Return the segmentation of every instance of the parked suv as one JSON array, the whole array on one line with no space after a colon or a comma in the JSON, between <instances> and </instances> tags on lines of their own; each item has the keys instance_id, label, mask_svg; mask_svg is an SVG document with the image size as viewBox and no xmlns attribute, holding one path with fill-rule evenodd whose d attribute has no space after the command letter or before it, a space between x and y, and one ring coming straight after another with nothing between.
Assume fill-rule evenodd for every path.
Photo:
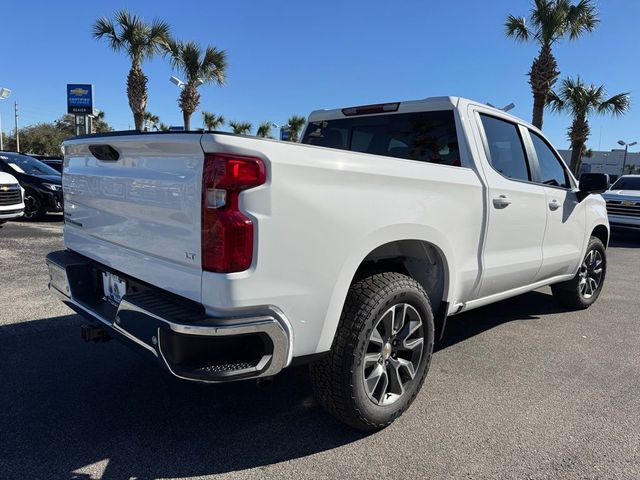
<instances>
[{"instance_id":1,"label":"parked suv","mask_svg":"<svg viewBox=\"0 0 640 480\"><path fill-rule=\"evenodd\" d=\"M618 227L640 229L640 175L623 175L603 195L606 202L609 221L612 227Z\"/></svg>"},{"instance_id":2,"label":"parked suv","mask_svg":"<svg viewBox=\"0 0 640 480\"><path fill-rule=\"evenodd\" d=\"M13 152L0 151L0 170L15 176L25 191L24 198L25 207L24 214L25 219L40 219L48 212L63 212L62 176L59 172L36 159L29 156Z\"/></svg>"},{"instance_id":3,"label":"parked suv","mask_svg":"<svg viewBox=\"0 0 640 480\"><path fill-rule=\"evenodd\" d=\"M24 191L19 184L16 178L8 173L0 172L0 225L13 218L21 217L24 212L24 204L23 199Z\"/></svg>"},{"instance_id":4,"label":"parked suv","mask_svg":"<svg viewBox=\"0 0 640 480\"><path fill-rule=\"evenodd\" d=\"M312 112L300 143L213 132L107 133L69 139L65 143L65 248L48 255L51 291L90 321L83 330L85 339L104 340L113 336L156 359L170 374L187 381L210 383L273 376L293 363L310 362L313 389L318 402L342 421L362 430L377 430L391 423L409 407L425 381L436 339L443 335L447 317L551 284L556 301L572 309L586 309L597 300L605 279L609 225L601 193L608 187L606 174L588 174L578 183L540 130L498 109L453 96L428 99ZM120 362L118 367L136 375L130 365Z\"/></svg>"},{"instance_id":5,"label":"parked suv","mask_svg":"<svg viewBox=\"0 0 640 480\"><path fill-rule=\"evenodd\" d=\"M39 155L28 155L37 159L61 173L63 166L63 159L61 156Z\"/></svg>"}]
</instances>

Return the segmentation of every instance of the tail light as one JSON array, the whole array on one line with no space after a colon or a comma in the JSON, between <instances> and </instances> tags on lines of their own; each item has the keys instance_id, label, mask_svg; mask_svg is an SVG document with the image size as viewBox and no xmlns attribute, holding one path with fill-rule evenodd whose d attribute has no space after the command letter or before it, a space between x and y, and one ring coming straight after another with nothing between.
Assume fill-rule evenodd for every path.
<instances>
[{"instance_id":1,"label":"tail light","mask_svg":"<svg viewBox=\"0 0 640 480\"><path fill-rule=\"evenodd\" d=\"M202 270L223 273L243 271L251 266L253 254L253 222L239 210L239 195L241 191L265 184L266 178L264 162L258 158L214 153L205 155L203 174L201 232Z\"/></svg>"}]
</instances>

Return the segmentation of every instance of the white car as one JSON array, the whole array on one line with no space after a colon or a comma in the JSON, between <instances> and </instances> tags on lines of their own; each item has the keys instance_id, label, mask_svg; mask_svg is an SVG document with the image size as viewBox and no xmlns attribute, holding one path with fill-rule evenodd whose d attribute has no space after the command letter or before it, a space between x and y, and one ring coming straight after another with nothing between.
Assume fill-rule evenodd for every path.
<instances>
[{"instance_id":1,"label":"white car","mask_svg":"<svg viewBox=\"0 0 640 480\"><path fill-rule=\"evenodd\" d=\"M23 216L25 207L24 200L24 191L19 184L17 179L8 173L0 172L0 226L7 221L7 220Z\"/></svg>"},{"instance_id":2,"label":"white car","mask_svg":"<svg viewBox=\"0 0 640 480\"><path fill-rule=\"evenodd\" d=\"M500 110L457 97L436 98L312 112L300 144L224 133L108 133L65 141L64 200L65 204L64 251L49 253L50 289L91 322L83 329L84 338L98 341L115 337L148 353L173 375L186 380L211 383L272 376L293 363L309 362L313 386L318 402L347 424L366 431L384 428L408 408L425 380L435 341L443 335L447 317L551 284L557 301L572 308L588 308L598 297L605 279L609 225L601 193L608 186L605 174L584 175L580 188L556 151L538 129Z\"/></svg>"},{"instance_id":3,"label":"white car","mask_svg":"<svg viewBox=\"0 0 640 480\"><path fill-rule=\"evenodd\" d=\"M640 229L640 175L624 175L617 179L615 183L603 195L606 202L609 221L612 227L618 227L636 229Z\"/></svg>"}]
</instances>

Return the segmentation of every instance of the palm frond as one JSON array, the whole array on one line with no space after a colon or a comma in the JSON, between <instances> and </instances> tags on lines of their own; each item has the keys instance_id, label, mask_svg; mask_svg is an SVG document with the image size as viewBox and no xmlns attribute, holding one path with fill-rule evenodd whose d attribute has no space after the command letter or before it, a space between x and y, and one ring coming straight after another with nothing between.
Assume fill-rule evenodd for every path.
<instances>
[{"instance_id":1,"label":"palm frond","mask_svg":"<svg viewBox=\"0 0 640 480\"><path fill-rule=\"evenodd\" d=\"M115 26L111 20L105 17L100 17L95 23L92 30L92 36L96 39L101 39L105 36L112 50L117 51L121 51L124 45L116 30Z\"/></svg>"},{"instance_id":2,"label":"palm frond","mask_svg":"<svg viewBox=\"0 0 640 480\"><path fill-rule=\"evenodd\" d=\"M221 115L217 115L211 112L203 111L202 114L203 123L208 130L216 130L225 123L225 118Z\"/></svg>"},{"instance_id":3,"label":"palm frond","mask_svg":"<svg viewBox=\"0 0 640 480\"><path fill-rule=\"evenodd\" d=\"M505 23L505 31L507 36L515 38L517 41L526 42L531 38L531 34L526 24L526 18L522 17L516 17L512 15L509 15Z\"/></svg>"},{"instance_id":4,"label":"palm frond","mask_svg":"<svg viewBox=\"0 0 640 480\"><path fill-rule=\"evenodd\" d=\"M551 111L556 112L560 112L564 111L565 105L563 100L552 90L547 97L547 105Z\"/></svg>"},{"instance_id":5,"label":"palm frond","mask_svg":"<svg viewBox=\"0 0 640 480\"><path fill-rule=\"evenodd\" d=\"M272 123L269 121L264 121L258 127L256 135L260 137L271 137L271 133Z\"/></svg>"},{"instance_id":6,"label":"palm frond","mask_svg":"<svg viewBox=\"0 0 640 480\"><path fill-rule=\"evenodd\" d=\"M228 123L230 124L229 125L232 129L233 133L237 134L244 135L250 134L250 132L252 128L252 124L249 122L244 122L232 121Z\"/></svg>"},{"instance_id":7,"label":"palm frond","mask_svg":"<svg viewBox=\"0 0 640 480\"><path fill-rule=\"evenodd\" d=\"M615 95L604 101L600 103L597 109L598 113L603 114L609 114L614 116L619 117L623 115L629 110L630 106L630 92L626 92Z\"/></svg>"},{"instance_id":8,"label":"palm frond","mask_svg":"<svg viewBox=\"0 0 640 480\"><path fill-rule=\"evenodd\" d=\"M155 124L159 123L159 119L158 115L156 115L150 112L147 111L143 114L143 118L146 120Z\"/></svg>"},{"instance_id":9,"label":"palm frond","mask_svg":"<svg viewBox=\"0 0 640 480\"><path fill-rule=\"evenodd\" d=\"M207 46L205 53L201 63L200 79L205 83L213 82L219 85L223 85L225 82L225 75L227 63L226 52L211 46Z\"/></svg>"},{"instance_id":10,"label":"palm frond","mask_svg":"<svg viewBox=\"0 0 640 480\"><path fill-rule=\"evenodd\" d=\"M173 68L181 72L185 77L186 83L215 83L219 85L223 85L225 81L226 61L226 53L222 50L209 46L203 51L201 47L193 41L181 42L174 40L168 40L163 48L166 54L170 57Z\"/></svg>"},{"instance_id":11,"label":"palm frond","mask_svg":"<svg viewBox=\"0 0 640 480\"><path fill-rule=\"evenodd\" d=\"M570 40L575 40L584 34L592 32L600 21L597 14L597 9L591 0L581 0L576 4L567 6L566 18L567 28Z\"/></svg>"},{"instance_id":12,"label":"palm frond","mask_svg":"<svg viewBox=\"0 0 640 480\"><path fill-rule=\"evenodd\" d=\"M140 16L130 14L126 9L115 12L113 20L103 17L99 18L93 26L92 33L95 39L107 38L113 51L126 50L133 63L140 63L145 59L153 56L169 38L169 24L155 19L149 27Z\"/></svg>"},{"instance_id":13,"label":"palm frond","mask_svg":"<svg viewBox=\"0 0 640 480\"><path fill-rule=\"evenodd\" d=\"M295 142L299 139L300 131L306 122L306 118L304 116L292 115L288 120L286 127L289 132L290 136L290 140Z\"/></svg>"},{"instance_id":14,"label":"palm frond","mask_svg":"<svg viewBox=\"0 0 640 480\"><path fill-rule=\"evenodd\" d=\"M170 28L169 24L163 21L156 19L154 19L149 29L149 38L150 42L158 52L162 50L165 45L171 40Z\"/></svg>"}]
</instances>

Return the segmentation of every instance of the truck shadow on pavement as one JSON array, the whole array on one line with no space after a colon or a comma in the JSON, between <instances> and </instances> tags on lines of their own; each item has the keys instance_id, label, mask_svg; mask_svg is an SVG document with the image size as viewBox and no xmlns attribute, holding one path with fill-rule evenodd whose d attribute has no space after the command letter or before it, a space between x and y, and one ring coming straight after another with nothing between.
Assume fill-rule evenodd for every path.
<instances>
[{"instance_id":1,"label":"truck shadow on pavement","mask_svg":"<svg viewBox=\"0 0 640 480\"><path fill-rule=\"evenodd\" d=\"M80 317L73 315L0 326L0 351L3 359L0 363L0 428L4 445L0 454L1 478L138 479L209 475L260 467L333 449L363 438L364 434L352 431L335 420L318 407L312 399L306 367L291 368L277 376L271 386L259 389L253 381L211 386L194 385L175 380L149 361L115 341L96 345L83 343L79 338ZM451 318L446 336L437 349L442 349L506 322L536 318L558 310L549 294L533 292L520 297Z\"/></svg>"}]
</instances>

